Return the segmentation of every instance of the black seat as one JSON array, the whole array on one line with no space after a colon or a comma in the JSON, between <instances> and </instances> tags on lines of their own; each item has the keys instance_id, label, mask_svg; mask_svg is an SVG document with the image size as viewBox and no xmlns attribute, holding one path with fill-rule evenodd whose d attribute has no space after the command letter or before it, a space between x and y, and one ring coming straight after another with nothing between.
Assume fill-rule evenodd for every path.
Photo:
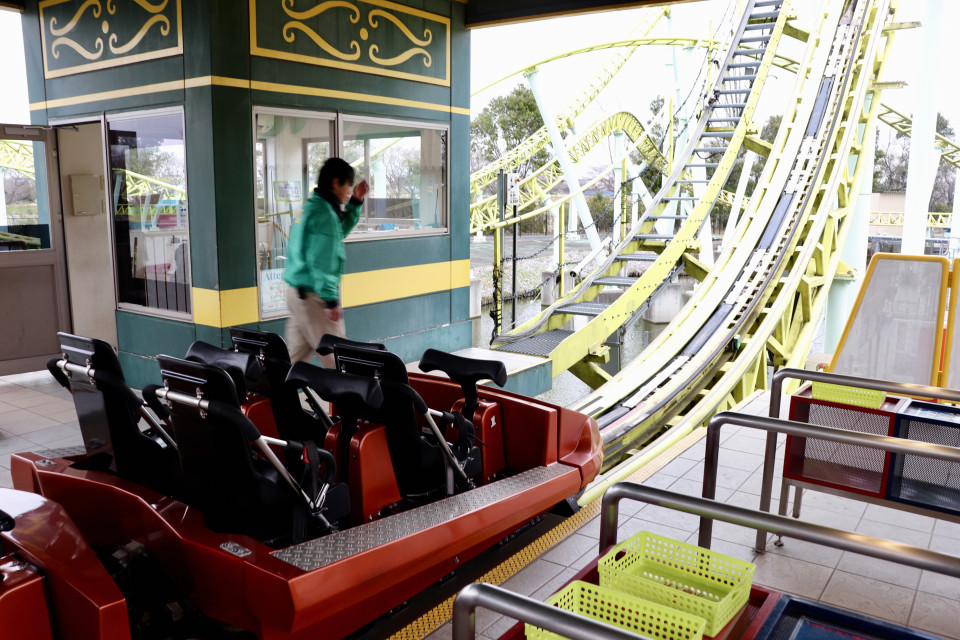
<instances>
[{"instance_id":1,"label":"black seat","mask_svg":"<svg viewBox=\"0 0 960 640\"><path fill-rule=\"evenodd\" d=\"M185 501L203 512L208 526L216 531L248 534L268 544L281 545L295 543L329 530L329 526L347 515L350 506L346 486L329 484L336 471L335 460L326 452L295 441L282 442L288 462L285 466L265 451L265 440L254 425L242 414L235 384L224 370L211 365L161 355L157 357L166 390L153 387L148 393L165 396L171 408L171 419L178 443L182 467ZM316 485L324 491L305 495L303 477L322 477ZM305 465L301 458L308 449L316 459ZM326 498L320 506L311 501L322 493Z\"/></svg>"},{"instance_id":2,"label":"black seat","mask_svg":"<svg viewBox=\"0 0 960 640\"><path fill-rule=\"evenodd\" d=\"M324 334L316 347L316 351L319 355L324 356L333 353L337 345L370 349L381 351L386 351L385 345L378 343L371 343L352 340L339 336L331 334Z\"/></svg>"},{"instance_id":3,"label":"black seat","mask_svg":"<svg viewBox=\"0 0 960 640\"><path fill-rule=\"evenodd\" d=\"M243 401L247 392L263 392L269 388L269 382L258 358L253 354L220 348L202 341L194 341L186 352L185 359L218 367L226 371L232 378L237 389L239 399Z\"/></svg>"},{"instance_id":4,"label":"black seat","mask_svg":"<svg viewBox=\"0 0 960 640\"><path fill-rule=\"evenodd\" d=\"M265 377L266 385L258 390L270 399L271 410L281 438L301 441L308 440L322 442L327 430L330 426L330 420L322 408L308 392L306 396L313 413L304 410L298 392L302 387L287 381L291 366L291 361L287 347L282 337L276 334L255 330L234 327L230 329L231 340L236 351L243 354L250 354L256 357Z\"/></svg>"},{"instance_id":5,"label":"black seat","mask_svg":"<svg viewBox=\"0 0 960 640\"><path fill-rule=\"evenodd\" d=\"M87 456L82 466L91 469L113 472L119 476L168 495L174 494L178 489L180 473L178 456L172 436L143 409L143 403L126 384L117 355L109 344L103 341L60 332L59 336L62 357L49 360L46 367L60 384L72 392ZM87 367L93 377L77 369ZM147 424L144 431L140 426L142 417Z\"/></svg>"},{"instance_id":6,"label":"black seat","mask_svg":"<svg viewBox=\"0 0 960 640\"><path fill-rule=\"evenodd\" d=\"M507 371L503 362L494 360L483 360L459 356L433 349L429 349L422 355L419 365L420 369L425 372L438 370L443 372L452 380L460 385L464 394L464 406L462 414L470 420L478 406L478 395L477 384L483 380L490 380L502 388L507 383Z\"/></svg>"},{"instance_id":7,"label":"black seat","mask_svg":"<svg viewBox=\"0 0 960 640\"><path fill-rule=\"evenodd\" d=\"M379 407L359 407L357 418L383 425L399 490L403 497L415 499L424 497L443 489L446 479L443 447L440 443L429 441L421 435L417 415L427 416L428 408L417 392L410 386L405 364L399 357L389 351L358 347L345 344L337 344L334 349L338 371L379 379L384 399ZM456 448L462 453L461 463L474 454L472 424L460 422L458 429L466 446ZM451 422L457 419L450 414L442 414L442 418Z\"/></svg>"}]
</instances>

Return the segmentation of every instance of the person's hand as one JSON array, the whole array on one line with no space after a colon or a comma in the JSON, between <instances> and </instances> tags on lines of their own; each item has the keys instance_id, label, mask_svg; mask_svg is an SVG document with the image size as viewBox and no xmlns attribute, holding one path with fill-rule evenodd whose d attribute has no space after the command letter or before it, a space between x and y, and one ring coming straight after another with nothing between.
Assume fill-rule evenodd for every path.
<instances>
[{"instance_id":1,"label":"person's hand","mask_svg":"<svg viewBox=\"0 0 960 640\"><path fill-rule=\"evenodd\" d=\"M331 322L338 322L342 318L343 314L342 306L338 305L336 307L328 308L327 307L326 311L328 318Z\"/></svg>"},{"instance_id":2,"label":"person's hand","mask_svg":"<svg viewBox=\"0 0 960 640\"><path fill-rule=\"evenodd\" d=\"M366 180L363 180L354 186L353 193L353 197L359 200L363 200L365 196L369 190L369 186Z\"/></svg>"}]
</instances>

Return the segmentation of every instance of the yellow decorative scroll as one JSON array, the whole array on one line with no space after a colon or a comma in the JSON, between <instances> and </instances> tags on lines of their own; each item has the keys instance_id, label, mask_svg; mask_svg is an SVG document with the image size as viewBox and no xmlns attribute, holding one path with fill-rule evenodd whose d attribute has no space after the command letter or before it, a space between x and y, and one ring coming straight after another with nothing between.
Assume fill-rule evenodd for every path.
<instances>
[{"instance_id":1,"label":"yellow decorative scroll","mask_svg":"<svg viewBox=\"0 0 960 640\"><path fill-rule=\"evenodd\" d=\"M111 34L109 38L109 47L112 53L117 54L122 54L131 50L139 43L154 24L161 23L160 31L163 36L169 35L170 27L170 23L168 18L162 15L156 15L145 23L134 37L126 44L119 47L114 47L119 37L115 34Z\"/></svg>"},{"instance_id":2,"label":"yellow decorative scroll","mask_svg":"<svg viewBox=\"0 0 960 640\"><path fill-rule=\"evenodd\" d=\"M160 4L156 5L151 4L146 0L134 0L134 2L150 13L155 14L160 12L164 10L169 1L170 0L164 0Z\"/></svg>"},{"instance_id":3,"label":"yellow decorative scroll","mask_svg":"<svg viewBox=\"0 0 960 640\"><path fill-rule=\"evenodd\" d=\"M49 25L50 33L55 36L61 36L71 31L79 21L82 15L88 7L94 6L93 15L95 18L99 18L101 14L101 10L100 0L88 0L82 4L73 17L64 27L60 28L56 26L57 21L55 17L51 17Z\"/></svg>"},{"instance_id":4,"label":"yellow decorative scroll","mask_svg":"<svg viewBox=\"0 0 960 640\"><path fill-rule=\"evenodd\" d=\"M60 37L55 39L51 45L51 52L55 60L59 58L58 46L65 45L72 49L87 60L97 60L103 53L104 49L103 44L103 40L99 37L95 42L96 48L95 52L88 51L76 42L66 37Z\"/></svg>"},{"instance_id":5,"label":"yellow decorative scroll","mask_svg":"<svg viewBox=\"0 0 960 640\"><path fill-rule=\"evenodd\" d=\"M432 59L430 55L425 49L419 48L414 48L392 58L380 58L376 55L379 50L378 45L370 45L369 55L370 59L378 64L385 66L393 66L404 62L414 56L422 54L424 57L424 67L430 67L432 63Z\"/></svg>"},{"instance_id":6,"label":"yellow decorative scroll","mask_svg":"<svg viewBox=\"0 0 960 640\"><path fill-rule=\"evenodd\" d=\"M339 7L350 9L353 13L350 17L350 21L355 24L359 23L360 17L360 12L358 7L348 2L341 0L332 0L320 4L306 11L298 12L293 10L294 0L283 0L283 8L285 13L296 20L306 20L316 16L332 8Z\"/></svg>"},{"instance_id":7,"label":"yellow decorative scroll","mask_svg":"<svg viewBox=\"0 0 960 640\"><path fill-rule=\"evenodd\" d=\"M355 40L350 43L353 54L340 52L326 41L318 34L307 26L300 22L288 22L283 28L283 37L286 42L293 42L295 35L291 29L297 29L303 32L309 37L320 47L329 54L342 60L353 61L360 58L361 53L359 44Z\"/></svg>"},{"instance_id":8,"label":"yellow decorative scroll","mask_svg":"<svg viewBox=\"0 0 960 640\"><path fill-rule=\"evenodd\" d=\"M400 29L409 40L420 47L428 46L432 41L432 32L428 29L424 29L424 40L418 39L406 25L395 16L382 10L372 10L369 14L369 23L373 28L377 28L378 24L376 20L377 17L383 17L389 20ZM409 58L411 56L407 56L404 60Z\"/></svg>"}]
</instances>

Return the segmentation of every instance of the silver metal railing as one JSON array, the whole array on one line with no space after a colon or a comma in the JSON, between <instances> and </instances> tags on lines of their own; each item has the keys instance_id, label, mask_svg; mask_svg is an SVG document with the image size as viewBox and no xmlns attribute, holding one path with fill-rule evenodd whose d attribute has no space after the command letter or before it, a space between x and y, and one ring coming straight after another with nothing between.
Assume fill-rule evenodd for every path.
<instances>
[{"instance_id":1,"label":"silver metal railing","mask_svg":"<svg viewBox=\"0 0 960 640\"><path fill-rule=\"evenodd\" d=\"M779 418L781 410L782 389L784 381L790 379L804 381L822 382L882 391L905 395L945 400L960 403L960 391L917 384L893 382L826 372L792 368L783 368L773 374L771 386L771 397L769 414L770 418ZM777 442L777 432L769 431L766 439L760 505L761 511L770 511ZM756 546L757 551L764 551L766 546L766 537L758 532ZM855 444L864 444L864 440Z\"/></svg>"},{"instance_id":2,"label":"silver metal railing","mask_svg":"<svg viewBox=\"0 0 960 640\"><path fill-rule=\"evenodd\" d=\"M599 554L617 542L619 503L624 499L635 500L711 519L715 519L898 563L955 577L960 577L960 558L901 543L798 521L788 517L762 512L632 483L618 483L607 490L602 500ZM473 640L475 636L475 612L477 608L484 608L565 636L574 640L624 640L638 636L488 584L479 583L469 585L458 594L453 606L453 640Z\"/></svg>"}]
</instances>

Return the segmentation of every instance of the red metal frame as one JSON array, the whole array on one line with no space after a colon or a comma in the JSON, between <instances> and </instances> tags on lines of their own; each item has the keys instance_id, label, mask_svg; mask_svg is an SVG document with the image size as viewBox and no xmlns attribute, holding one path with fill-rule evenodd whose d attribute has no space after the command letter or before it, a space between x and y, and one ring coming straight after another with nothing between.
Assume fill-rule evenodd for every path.
<instances>
[{"instance_id":1,"label":"red metal frame","mask_svg":"<svg viewBox=\"0 0 960 640\"><path fill-rule=\"evenodd\" d=\"M897 396L888 396L879 409L860 407L816 399L812 397L812 386L807 384L790 397L789 420L809 423L810 406L816 405L881 416L888 420L887 436L894 436L897 414L909 399ZM852 493L879 498L885 498L890 471L891 457L890 452L884 452L884 456L878 491L872 491L847 484L826 481L799 473L791 469L792 465L802 464L806 438L787 435L783 467L783 478L833 488ZM821 425L837 427L839 425Z\"/></svg>"}]
</instances>

